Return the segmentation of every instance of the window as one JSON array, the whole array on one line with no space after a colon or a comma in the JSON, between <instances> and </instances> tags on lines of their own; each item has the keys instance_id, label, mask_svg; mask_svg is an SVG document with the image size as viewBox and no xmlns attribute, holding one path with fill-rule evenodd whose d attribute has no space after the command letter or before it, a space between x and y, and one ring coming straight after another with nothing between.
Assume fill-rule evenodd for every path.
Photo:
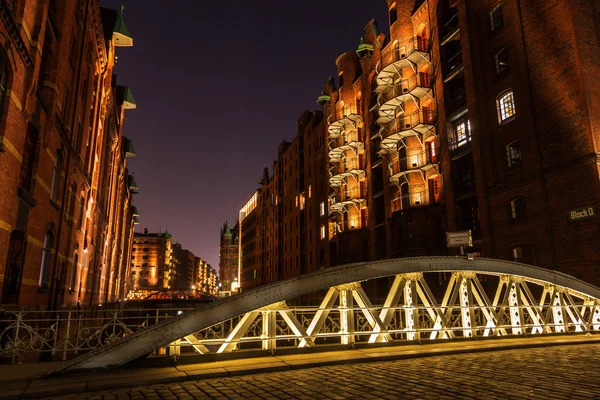
<instances>
[{"instance_id":1,"label":"window","mask_svg":"<svg viewBox=\"0 0 600 400\"><path fill-rule=\"evenodd\" d=\"M524 197L516 197L510 201L510 221L518 221L526 219L526 203Z\"/></svg>"},{"instance_id":2,"label":"window","mask_svg":"<svg viewBox=\"0 0 600 400\"><path fill-rule=\"evenodd\" d=\"M494 56L495 71L496 75L500 75L501 73L509 70L509 61L508 48L504 47L498 51Z\"/></svg>"},{"instance_id":3,"label":"window","mask_svg":"<svg viewBox=\"0 0 600 400\"><path fill-rule=\"evenodd\" d=\"M396 6L396 2L395 2L391 4L389 10L389 15L390 25L392 25L397 19L397 13Z\"/></svg>"},{"instance_id":4,"label":"window","mask_svg":"<svg viewBox=\"0 0 600 400\"><path fill-rule=\"evenodd\" d=\"M325 225L321 225L320 230L320 235L321 239L325 239L326 237L326 230Z\"/></svg>"},{"instance_id":5,"label":"window","mask_svg":"<svg viewBox=\"0 0 600 400\"><path fill-rule=\"evenodd\" d=\"M469 120L462 120L454 125L454 141L455 139L454 148L462 146L470 142L471 138L471 126Z\"/></svg>"},{"instance_id":6,"label":"window","mask_svg":"<svg viewBox=\"0 0 600 400\"><path fill-rule=\"evenodd\" d=\"M53 180L52 178L51 200L55 203L57 200L60 181L60 175L62 167L62 153L60 149L58 149L56 154L54 167Z\"/></svg>"},{"instance_id":7,"label":"window","mask_svg":"<svg viewBox=\"0 0 600 400\"><path fill-rule=\"evenodd\" d=\"M502 7L501 3L499 3L491 10L489 14L490 28L491 31L494 32L501 28L503 25Z\"/></svg>"},{"instance_id":8,"label":"window","mask_svg":"<svg viewBox=\"0 0 600 400\"><path fill-rule=\"evenodd\" d=\"M37 145L38 134L37 130L32 126L34 125L29 124L25 141L25 145L22 160L21 170L20 185L22 188L28 191L31 191L31 184L33 172L33 168L36 145Z\"/></svg>"},{"instance_id":9,"label":"window","mask_svg":"<svg viewBox=\"0 0 600 400\"><path fill-rule=\"evenodd\" d=\"M48 268L50 257L51 250L53 245L53 236L52 232L48 231L45 236L43 248L42 253L42 258L40 268L40 272L38 284L39 287L46 287L47 285L48 272Z\"/></svg>"},{"instance_id":10,"label":"window","mask_svg":"<svg viewBox=\"0 0 600 400\"><path fill-rule=\"evenodd\" d=\"M324 216L325 214L325 203L322 201L320 204L320 216Z\"/></svg>"},{"instance_id":11,"label":"window","mask_svg":"<svg viewBox=\"0 0 600 400\"><path fill-rule=\"evenodd\" d=\"M308 197L309 199L312 198L312 185L309 185L308 190Z\"/></svg>"},{"instance_id":12,"label":"window","mask_svg":"<svg viewBox=\"0 0 600 400\"><path fill-rule=\"evenodd\" d=\"M517 167L521 165L521 153L519 143L518 141L513 141L507 145L506 148L507 160L507 164L508 168L513 168Z\"/></svg>"},{"instance_id":13,"label":"window","mask_svg":"<svg viewBox=\"0 0 600 400\"><path fill-rule=\"evenodd\" d=\"M515 116L516 112L515 108L513 92L509 91L502 95L498 98L497 103L499 118L500 123L505 121L514 116Z\"/></svg>"},{"instance_id":14,"label":"window","mask_svg":"<svg viewBox=\"0 0 600 400\"><path fill-rule=\"evenodd\" d=\"M529 244L521 244L511 248L509 252L509 257L512 261L519 262L527 264L536 265L535 249L533 245Z\"/></svg>"}]
</instances>

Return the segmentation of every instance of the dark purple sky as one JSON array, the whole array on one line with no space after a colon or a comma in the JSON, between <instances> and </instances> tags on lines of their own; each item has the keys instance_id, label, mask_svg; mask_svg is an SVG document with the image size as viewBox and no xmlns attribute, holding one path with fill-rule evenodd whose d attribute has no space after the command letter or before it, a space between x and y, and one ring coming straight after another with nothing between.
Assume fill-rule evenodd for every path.
<instances>
[{"instance_id":1,"label":"dark purple sky","mask_svg":"<svg viewBox=\"0 0 600 400\"><path fill-rule=\"evenodd\" d=\"M141 191L134 200L140 214L139 232L146 227L151 231L168 229L181 244L216 267L218 263L219 230L224 219L234 223L239 210L257 187L264 166L271 168L280 142L294 138L298 116L305 110L319 107L315 102L327 78L335 73L335 59L344 52L357 49L364 26L374 17L379 23L380 29L388 33L386 0L307 0L301 1L261 0L253 2L237 0L222 1L194 0L161 1L156 0L100 0L101 6L116 9L124 3L124 19L134 38L134 48L117 48L118 62L115 69L119 84L131 87L138 109L126 111L125 135L133 139L138 156L128 162Z\"/></svg>"}]
</instances>

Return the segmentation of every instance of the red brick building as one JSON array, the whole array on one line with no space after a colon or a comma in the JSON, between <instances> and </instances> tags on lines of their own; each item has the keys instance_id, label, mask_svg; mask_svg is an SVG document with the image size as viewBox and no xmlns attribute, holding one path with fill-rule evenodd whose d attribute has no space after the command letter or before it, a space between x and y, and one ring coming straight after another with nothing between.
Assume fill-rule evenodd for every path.
<instances>
[{"instance_id":1,"label":"red brick building","mask_svg":"<svg viewBox=\"0 0 600 400\"><path fill-rule=\"evenodd\" d=\"M133 41L118 11L100 9L96 0L68 0L57 2L16 0L0 2L0 30L3 46L0 50L0 192L0 302L2 308L15 307L53 308L95 304L122 299L126 292L133 226L137 213L130 196L138 190L126 167L126 158L135 154L130 141L121 135L125 110L136 107L129 88L117 85L113 72L116 47L131 46Z\"/></svg>"},{"instance_id":2,"label":"red brick building","mask_svg":"<svg viewBox=\"0 0 600 400\"><path fill-rule=\"evenodd\" d=\"M444 0L388 1L390 36L381 33L373 20L362 31L363 40L355 51L342 54L336 61L338 77L328 79L318 100L323 112L320 123L313 124L309 141L302 123L295 141L280 146L272 177L263 180L261 192L270 191L274 201L262 201L278 220L264 237L280 249L272 266L269 258L253 265L253 274L270 276L270 280L253 281L251 287L330 265L395 257L456 254L455 249L446 249L445 232L470 230L474 241L470 251L486 257L515 260L565 272L599 285L600 279L600 216L600 134L598 130L600 68L592 61L600 57L600 35L595 18L599 10L595 1L530 3L513 0L482 2ZM327 232L314 248L314 213L308 212L309 195L318 203L325 192L326 199ZM312 262L310 253L319 250L319 261ZM242 289L246 287L242 264Z\"/></svg>"}]
</instances>

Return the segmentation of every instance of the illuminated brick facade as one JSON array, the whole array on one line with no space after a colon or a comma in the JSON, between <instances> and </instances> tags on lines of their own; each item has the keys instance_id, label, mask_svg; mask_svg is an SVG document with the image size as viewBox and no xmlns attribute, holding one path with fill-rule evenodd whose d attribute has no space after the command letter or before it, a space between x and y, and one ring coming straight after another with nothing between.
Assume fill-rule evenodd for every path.
<instances>
[{"instance_id":1,"label":"illuminated brick facade","mask_svg":"<svg viewBox=\"0 0 600 400\"><path fill-rule=\"evenodd\" d=\"M138 191L126 167L126 157L134 155L132 143L121 134L125 110L136 107L128 88L117 85L113 71L116 47L131 46L133 41L118 11L100 9L95 0L33 1L0 1L0 35L4 38L0 54L0 241L0 301L2 308L15 307L55 308L97 304L124 298L128 284L127 279L134 221L138 218L130 196Z\"/></svg>"},{"instance_id":2,"label":"illuminated brick facade","mask_svg":"<svg viewBox=\"0 0 600 400\"><path fill-rule=\"evenodd\" d=\"M595 18L600 10L593 1L529 3L516 0L469 2L458 0L388 1L390 36L381 33L373 20L362 31L363 40L355 51L342 54L336 60L338 77L327 80L318 101L323 110L318 123L313 122L312 135L325 141L307 140L302 116L297 138L282 144L271 175L265 174L260 192L261 222L265 228L254 233L254 240L263 244L253 256L252 274L261 280L245 279L242 267L242 288L252 287L331 265L396 257L457 254L458 250L446 248L445 232L471 230L474 244L468 251L487 257L519 261L562 271L596 284L600 283L600 187L600 136L598 128L600 69L592 60L600 57L600 36ZM321 196L326 196L326 236L314 247L315 214L307 208L317 206ZM319 190L311 194L317 204L307 202L309 187ZM310 260L318 252L318 261Z\"/></svg>"}]
</instances>

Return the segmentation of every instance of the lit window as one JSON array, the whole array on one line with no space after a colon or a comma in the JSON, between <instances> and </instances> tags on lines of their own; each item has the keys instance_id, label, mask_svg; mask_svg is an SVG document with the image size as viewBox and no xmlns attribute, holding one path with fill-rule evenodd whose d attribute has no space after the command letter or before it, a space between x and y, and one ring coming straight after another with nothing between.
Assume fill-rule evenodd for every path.
<instances>
[{"instance_id":1,"label":"lit window","mask_svg":"<svg viewBox=\"0 0 600 400\"><path fill-rule=\"evenodd\" d=\"M518 141L513 141L506 146L507 160L508 168L513 168L521 165L521 153Z\"/></svg>"},{"instance_id":2,"label":"lit window","mask_svg":"<svg viewBox=\"0 0 600 400\"><path fill-rule=\"evenodd\" d=\"M309 185L308 190L308 198L310 199L312 196L312 185Z\"/></svg>"},{"instance_id":3,"label":"lit window","mask_svg":"<svg viewBox=\"0 0 600 400\"><path fill-rule=\"evenodd\" d=\"M325 225L321 225L320 229L320 233L321 239L325 239L326 237L326 230Z\"/></svg>"},{"instance_id":4,"label":"lit window","mask_svg":"<svg viewBox=\"0 0 600 400\"><path fill-rule=\"evenodd\" d=\"M501 123L512 117L516 114L513 92L509 91L504 94L498 98L498 108L499 118Z\"/></svg>"},{"instance_id":5,"label":"lit window","mask_svg":"<svg viewBox=\"0 0 600 400\"><path fill-rule=\"evenodd\" d=\"M509 70L509 61L508 48L504 47L501 49L495 54L494 59L495 69L496 75L498 75L505 71Z\"/></svg>"},{"instance_id":6,"label":"lit window","mask_svg":"<svg viewBox=\"0 0 600 400\"><path fill-rule=\"evenodd\" d=\"M524 197L517 197L510 201L510 217L511 221L516 221L523 220L526 216L526 205Z\"/></svg>"},{"instance_id":7,"label":"lit window","mask_svg":"<svg viewBox=\"0 0 600 400\"><path fill-rule=\"evenodd\" d=\"M325 204L326 203L322 202L320 204L320 216L324 216L325 214Z\"/></svg>"},{"instance_id":8,"label":"lit window","mask_svg":"<svg viewBox=\"0 0 600 400\"><path fill-rule=\"evenodd\" d=\"M470 142L471 136L470 131L471 133L471 126L469 120L464 120L455 125L454 130L455 128L455 133L456 147L462 146L469 142Z\"/></svg>"},{"instance_id":9,"label":"lit window","mask_svg":"<svg viewBox=\"0 0 600 400\"><path fill-rule=\"evenodd\" d=\"M299 203L298 195L297 197L296 195L295 200L296 207L298 207Z\"/></svg>"},{"instance_id":10,"label":"lit window","mask_svg":"<svg viewBox=\"0 0 600 400\"><path fill-rule=\"evenodd\" d=\"M489 16L490 26L490 30L493 32L497 30L503 26L503 21L502 8L501 3L499 3L490 11Z\"/></svg>"}]
</instances>

